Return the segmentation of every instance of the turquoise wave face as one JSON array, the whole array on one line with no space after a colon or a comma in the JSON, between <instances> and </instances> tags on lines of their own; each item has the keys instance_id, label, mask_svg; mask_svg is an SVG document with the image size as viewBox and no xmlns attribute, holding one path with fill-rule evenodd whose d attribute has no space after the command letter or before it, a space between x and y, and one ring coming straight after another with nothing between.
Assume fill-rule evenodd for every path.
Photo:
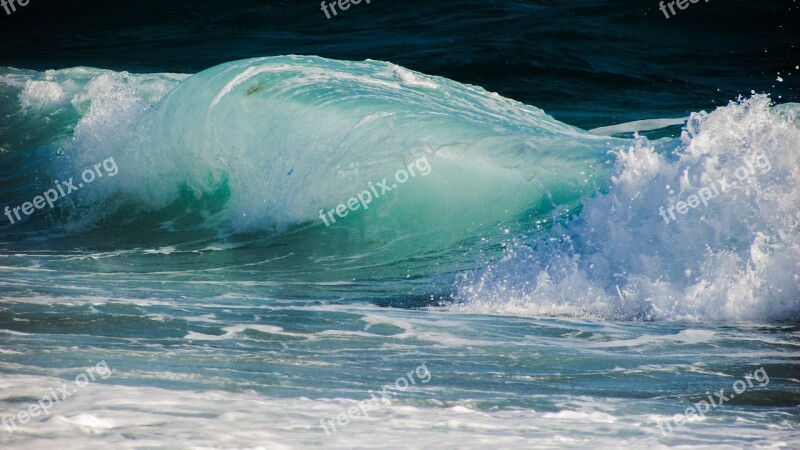
<instances>
[{"instance_id":1,"label":"turquoise wave face","mask_svg":"<svg viewBox=\"0 0 800 450\"><path fill-rule=\"evenodd\" d=\"M4 78L10 96L20 95L21 110L12 111L17 123L5 133L29 133L37 120L45 117L57 126L43 135L35 145L25 141L13 146L7 158L20 165L34 148L42 177L18 180L7 201L34 196L50 178L66 179L113 156L120 173L95 183L59 204L58 214L39 214L52 220L45 225L75 232L90 226L97 237L107 233L117 238L122 227L127 245L167 245L193 238L224 238L260 247L279 245L316 262L333 260L332 267L385 265L448 252L487 236L524 229L531 223L549 218L556 208L577 208L582 198L609 184L609 150L624 141L596 136L552 119L540 110L469 85L413 72L389 63L337 61L314 57L286 56L225 63L185 79L176 75L135 75L81 68L44 73L7 71ZM408 275L408 266L395 266L382 274ZM160 230L158 240L141 236Z\"/></svg>"},{"instance_id":2,"label":"turquoise wave face","mask_svg":"<svg viewBox=\"0 0 800 450\"><path fill-rule=\"evenodd\" d=\"M171 164L153 161L147 171L206 193L224 181L230 193L227 206L230 220L236 229L280 228L319 220L317 210L332 207L363 191L370 182L392 179L395 172L424 157L430 163L431 174L411 180L388 201L375 202L376 214L356 214L347 221L366 231L388 220L394 227L458 229L452 223L490 222L515 219L532 209L543 212L555 204L571 203L596 189L598 175L607 175L609 141L558 122L538 110L476 88L440 78L421 75L388 63L370 61L357 63L308 57L259 58L221 65L189 78L163 99L145 119L136 134L147 137L138 154L167 156ZM171 197L161 189L145 183L147 197Z\"/></svg>"}]
</instances>

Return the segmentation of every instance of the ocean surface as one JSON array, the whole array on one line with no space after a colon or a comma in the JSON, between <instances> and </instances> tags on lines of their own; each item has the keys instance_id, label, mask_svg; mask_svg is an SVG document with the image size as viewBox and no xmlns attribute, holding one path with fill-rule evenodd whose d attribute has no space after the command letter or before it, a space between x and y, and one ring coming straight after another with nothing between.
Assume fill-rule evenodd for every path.
<instances>
[{"instance_id":1,"label":"ocean surface","mask_svg":"<svg viewBox=\"0 0 800 450\"><path fill-rule=\"evenodd\" d=\"M33 0L10 14L0 13L0 448L19 449L340 449L723 448L800 449L800 4L792 0L695 2L668 19L655 1L362 1L328 19L318 1L120 2Z\"/></svg>"}]
</instances>

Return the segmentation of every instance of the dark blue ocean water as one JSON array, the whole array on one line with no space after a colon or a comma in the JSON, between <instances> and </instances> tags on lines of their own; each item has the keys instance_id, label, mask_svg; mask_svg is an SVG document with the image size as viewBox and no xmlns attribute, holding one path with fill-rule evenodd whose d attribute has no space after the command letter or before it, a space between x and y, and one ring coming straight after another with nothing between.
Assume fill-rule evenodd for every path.
<instances>
[{"instance_id":1,"label":"dark blue ocean water","mask_svg":"<svg viewBox=\"0 0 800 450\"><path fill-rule=\"evenodd\" d=\"M137 72L170 72L193 73L224 62L253 57L295 54L350 60L371 59L389 61L414 70L484 87L501 95L539 107L566 123L588 128L653 117L682 117L693 111L716 107L749 92L770 93L775 100L798 101L800 89L796 67L800 61L800 8L791 0L746 1L738 0L699 2L667 20L654 0L593 1L576 0L526 1L378 1L356 5L328 20L316 1L124 1L36 0L10 16L0 17L0 61L3 65L38 70L85 66ZM784 74L784 83L777 83L778 72Z\"/></svg>"}]
</instances>

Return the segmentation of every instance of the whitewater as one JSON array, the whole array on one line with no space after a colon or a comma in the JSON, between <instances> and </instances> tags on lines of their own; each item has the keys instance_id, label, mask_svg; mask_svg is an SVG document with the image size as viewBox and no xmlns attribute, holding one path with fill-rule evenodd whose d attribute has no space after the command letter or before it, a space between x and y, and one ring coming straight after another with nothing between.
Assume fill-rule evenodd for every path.
<instances>
[{"instance_id":1,"label":"whitewater","mask_svg":"<svg viewBox=\"0 0 800 450\"><path fill-rule=\"evenodd\" d=\"M442 434L450 437L445 447L551 448L697 446L712 448L792 448L800 439L800 328L800 106L756 94L683 119L648 120L588 131L557 121L542 110L475 87L379 61L341 61L308 56L282 56L229 62L195 74L139 74L84 67L41 72L0 67L0 208L30 200L52 186L112 157L118 170L20 222L0 222L0 386L16 395L0 401L0 416L10 416L98 361L107 361L113 375L85 386L42 418L0 435L4 449L37 446L139 448L168 444L175 448L375 448L364 436L376 436L390 448L442 447ZM431 382L411 387L380 409L328 436L321 425L425 362ZM656 425L746 375L741 367L767 372L770 384L752 386L730 402L666 435ZM390 179L424 157L431 170L327 227L318 213L347 201L375 180ZM721 180L738 180L707 201L665 220L659 209L673 207ZM679 137L657 137L647 131L668 127ZM748 163L752 169L744 179L736 173Z\"/></svg>"}]
</instances>

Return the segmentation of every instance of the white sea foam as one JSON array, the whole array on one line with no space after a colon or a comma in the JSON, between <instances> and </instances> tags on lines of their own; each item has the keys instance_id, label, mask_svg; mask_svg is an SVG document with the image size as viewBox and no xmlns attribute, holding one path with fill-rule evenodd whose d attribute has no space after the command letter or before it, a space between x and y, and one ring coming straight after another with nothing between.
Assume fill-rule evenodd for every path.
<instances>
[{"instance_id":1,"label":"white sea foam","mask_svg":"<svg viewBox=\"0 0 800 450\"><path fill-rule=\"evenodd\" d=\"M595 316L617 318L753 321L796 320L800 315L800 128L796 119L800 105L771 106L767 97L755 96L706 113L693 114L679 143L665 139L653 145L642 138L619 151L611 191L586 200L579 218L564 227L555 227L550 242L538 237L536 243L510 241L504 257L478 272L465 274L458 286L457 302L452 310L491 314ZM659 206L667 207L719 179L738 180L734 172L744 165L743 159L754 154L765 154L771 164L770 170L760 170L699 207L666 223L659 213Z\"/></svg>"},{"instance_id":2,"label":"white sea foam","mask_svg":"<svg viewBox=\"0 0 800 450\"><path fill-rule=\"evenodd\" d=\"M398 400L352 422L328 437L320 425L320 419L336 416L358 403L347 399L270 398L254 393L231 393L216 391L188 391L94 383L52 408L47 418L35 418L12 433L0 429L0 442L5 449L54 448L68 450L100 447L122 449L155 447L209 449L298 449L323 447L332 449L425 448L445 448L477 448L530 449L533 444L538 448L633 448L656 447L671 442L671 438L661 436L655 420L667 418L647 412L648 407L638 409L623 401L577 397L560 399L557 412L520 409L483 411L464 405L413 404ZM681 429L680 439L691 439L694 445L738 445L744 437L751 446L765 445L772 449L790 442L799 436L789 423L783 422L764 427L757 415L744 422L720 412L705 422L694 422ZM2 380L3 387L18 395L36 396L48 386L60 386L58 378L10 376ZM4 415L15 411L15 404L3 403Z\"/></svg>"},{"instance_id":3,"label":"white sea foam","mask_svg":"<svg viewBox=\"0 0 800 450\"><path fill-rule=\"evenodd\" d=\"M654 119L640 120L614 125L596 128L589 130L592 133L600 135L608 135L646 131L664 128L670 126L684 124L688 118L678 118L676 119Z\"/></svg>"}]
</instances>

